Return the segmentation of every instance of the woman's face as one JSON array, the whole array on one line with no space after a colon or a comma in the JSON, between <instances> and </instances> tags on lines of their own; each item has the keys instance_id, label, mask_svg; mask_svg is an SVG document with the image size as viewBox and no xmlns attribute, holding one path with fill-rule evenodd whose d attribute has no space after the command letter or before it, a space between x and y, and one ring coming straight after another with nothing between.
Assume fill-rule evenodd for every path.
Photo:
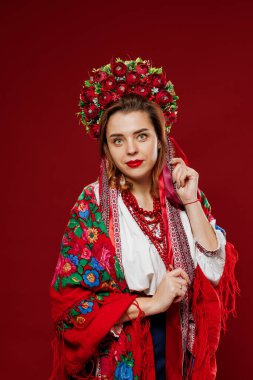
<instances>
[{"instance_id":1,"label":"woman's face","mask_svg":"<svg viewBox=\"0 0 253 380\"><path fill-rule=\"evenodd\" d=\"M135 111L125 114L120 111L116 111L109 119L107 124L106 135L108 147L113 160L118 169L129 179L133 182L144 182L151 179L151 172L157 160L158 152L159 147L160 147L154 127L149 118L148 114L144 111Z\"/></svg>"}]
</instances>

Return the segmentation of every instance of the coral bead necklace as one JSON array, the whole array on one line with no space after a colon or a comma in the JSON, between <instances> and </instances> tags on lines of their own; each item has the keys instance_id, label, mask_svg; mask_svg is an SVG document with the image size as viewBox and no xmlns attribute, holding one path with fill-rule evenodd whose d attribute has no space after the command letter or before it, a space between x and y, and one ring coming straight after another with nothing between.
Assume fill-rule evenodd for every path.
<instances>
[{"instance_id":1,"label":"coral bead necklace","mask_svg":"<svg viewBox=\"0 0 253 380\"><path fill-rule=\"evenodd\" d=\"M161 257L164 263L167 268L169 264L167 248L167 242L165 233L165 229L163 221L160 200L157 198L153 198L153 211L147 211L140 207L134 195L128 190L123 190L121 194L124 202L131 214L144 233L148 236L149 240L153 243Z\"/></svg>"}]
</instances>

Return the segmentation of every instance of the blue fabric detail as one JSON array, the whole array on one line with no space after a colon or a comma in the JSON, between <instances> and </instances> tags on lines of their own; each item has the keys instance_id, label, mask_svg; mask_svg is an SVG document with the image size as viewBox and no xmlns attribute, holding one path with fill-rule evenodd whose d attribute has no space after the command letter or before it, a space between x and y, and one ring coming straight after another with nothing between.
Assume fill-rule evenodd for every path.
<instances>
[{"instance_id":1,"label":"blue fabric detail","mask_svg":"<svg viewBox=\"0 0 253 380\"><path fill-rule=\"evenodd\" d=\"M155 365L156 375L156 380L166 380L165 371L165 358L166 336L166 313L161 313L154 315L150 316L150 331L152 336L154 352Z\"/></svg>"},{"instance_id":2,"label":"blue fabric detail","mask_svg":"<svg viewBox=\"0 0 253 380\"><path fill-rule=\"evenodd\" d=\"M226 231L222 228L216 224L215 225L215 229L220 230L224 235L225 237L226 235Z\"/></svg>"}]
</instances>

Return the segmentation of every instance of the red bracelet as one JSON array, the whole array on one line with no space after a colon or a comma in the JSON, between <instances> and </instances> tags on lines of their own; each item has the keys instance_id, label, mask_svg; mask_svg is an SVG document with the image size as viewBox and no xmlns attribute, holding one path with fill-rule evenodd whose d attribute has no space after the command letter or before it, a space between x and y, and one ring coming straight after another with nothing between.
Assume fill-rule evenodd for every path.
<instances>
[{"instance_id":1,"label":"red bracelet","mask_svg":"<svg viewBox=\"0 0 253 380\"><path fill-rule=\"evenodd\" d=\"M191 202L184 204L184 206L187 205L198 202L199 201L201 201L201 198L198 198L198 199L192 202Z\"/></svg>"}]
</instances>

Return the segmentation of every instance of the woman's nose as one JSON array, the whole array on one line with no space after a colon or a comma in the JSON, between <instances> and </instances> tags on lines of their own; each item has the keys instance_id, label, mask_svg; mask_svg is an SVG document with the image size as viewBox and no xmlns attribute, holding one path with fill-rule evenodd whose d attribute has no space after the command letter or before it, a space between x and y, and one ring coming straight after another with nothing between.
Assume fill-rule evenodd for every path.
<instances>
[{"instance_id":1,"label":"woman's nose","mask_svg":"<svg viewBox=\"0 0 253 380\"><path fill-rule=\"evenodd\" d=\"M130 139L132 140L128 140L127 143L127 153L130 154L134 154L137 150L137 144L133 141L135 140Z\"/></svg>"}]
</instances>

